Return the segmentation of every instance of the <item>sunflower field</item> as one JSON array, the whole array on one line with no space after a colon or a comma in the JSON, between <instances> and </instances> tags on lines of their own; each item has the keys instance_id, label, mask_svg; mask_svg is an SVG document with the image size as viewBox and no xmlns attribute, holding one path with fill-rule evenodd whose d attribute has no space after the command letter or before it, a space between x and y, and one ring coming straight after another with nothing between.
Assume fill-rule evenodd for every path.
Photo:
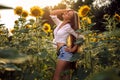
<instances>
[{"instance_id":1,"label":"sunflower field","mask_svg":"<svg viewBox=\"0 0 120 80\"><path fill-rule=\"evenodd\" d=\"M19 6L14 9L15 16L16 15L20 17L15 21L14 26L14 28L9 31L3 24L0 24L0 80L52 80L53 74L55 70L56 62L57 59L56 50L53 46L52 42L53 38L53 30L55 27L48 23L41 17L43 16L45 12L40 7L36 6L31 7L30 12L29 12L25 10L20 6ZM113 17L107 14L105 14L103 18L104 20L104 26L106 26L106 31L104 32L100 32L97 30L93 30L91 29L96 23L93 22L92 19L94 17L91 12L91 7L87 5L82 5L78 10L79 17L80 19L81 29L76 31L77 32L84 35L85 39L84 40L78 39L75 44L81 44L79 51L75 54L74 55L72 59L73 61L77 61L76 65L77 67L75 70L71 71L72 79L70 80L120 80L120 32L120 28L116 27L120 22L120 17L119 13L115 13ZM35 18L33 20L32 18L28 20L26 19L29 15Z\"/></svg>"}]
</instances>

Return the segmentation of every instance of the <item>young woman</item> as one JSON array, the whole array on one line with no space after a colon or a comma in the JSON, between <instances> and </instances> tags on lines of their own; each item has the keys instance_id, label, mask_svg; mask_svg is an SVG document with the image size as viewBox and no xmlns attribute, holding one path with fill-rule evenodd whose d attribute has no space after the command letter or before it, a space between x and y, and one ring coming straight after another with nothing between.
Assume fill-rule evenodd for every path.
<instances>
[{"instance_id":1,"label":"young woman","mask_svg":"<svg viewBox=\"0 0 120 80\"><path fill-rule=\"evenodd\" d=\"M65 71L65 70L69 70L71 68L70 66L71 62L71 58L72 58L74 52L77 50L78 46L73 44L75 43L74 42L76 38L81 38L79 37L83 38L83 36L82 35L78 35L75 31L76 30L79 28L80 28L78 15L76 14L78 13L73 10L59 9L60 10L55 10L51 11L50 16L54 22L57 26L54 31L54 43L56 44L58 53L59 53L58 58L57 64L56 65L56 69L54 75L53 80L60 80L61 78L61 73ZM71 45L69 46L67 46L67 40L70 35ZM61 80L70 80L70 76L64 76L64 79ZM63 19L61 22L60 18L59 20L57 16L60 16L61 15Z\"/></svg>"}]
</instances>

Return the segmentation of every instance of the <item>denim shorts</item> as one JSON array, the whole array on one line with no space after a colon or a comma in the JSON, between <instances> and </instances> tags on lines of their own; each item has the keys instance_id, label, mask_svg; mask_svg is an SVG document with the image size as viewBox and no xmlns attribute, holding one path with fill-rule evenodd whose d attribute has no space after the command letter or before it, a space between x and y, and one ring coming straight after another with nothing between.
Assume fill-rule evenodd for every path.
<instances>
[{"instance_id":1,"label":"denim shorts","mask_svg":"<svg viewBox=\"0 0 120 80\"><path fill-rule=\"evenodd\" d=\"M66 46L62 46L59 50L59 52L58 59L66 61L71 61L71 59L73 55L74 54L70 52L66 52L65 49L66 48L68 47Z\"/></svg>"}]
</instances>

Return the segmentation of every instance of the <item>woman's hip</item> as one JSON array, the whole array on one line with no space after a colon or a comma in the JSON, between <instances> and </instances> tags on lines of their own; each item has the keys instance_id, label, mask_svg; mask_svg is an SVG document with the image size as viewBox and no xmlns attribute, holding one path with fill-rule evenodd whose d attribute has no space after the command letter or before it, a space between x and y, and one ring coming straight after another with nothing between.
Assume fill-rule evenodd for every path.
<instances>
[{"instance_id":1,"label":"woman's hip","mask_svg":"<svg viewBox=\"0 0 120 80\"><path fill-rule=\"evenodd\" d=\"M60 47L58 51L58 59L60 59L66 61L71 61L71 59L73 55L71 52L64 51L66 50L64 49L68 47L65 45L64 45Z\"/></svg>"}]
</instances>

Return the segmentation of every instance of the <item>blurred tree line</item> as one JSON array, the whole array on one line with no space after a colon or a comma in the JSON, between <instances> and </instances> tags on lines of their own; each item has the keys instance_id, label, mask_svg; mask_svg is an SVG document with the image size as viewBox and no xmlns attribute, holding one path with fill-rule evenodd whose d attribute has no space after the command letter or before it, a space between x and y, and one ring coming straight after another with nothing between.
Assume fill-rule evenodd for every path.
<instances>
[{"instance_id":1,"label":"blurred tree line","mask_svg":"<svg viewBox=\"0 0 120 80\"><path fill-rule=\"evenodd\" d=\"M120 0L108 0L106 1L110 1L110 4L109 5L105 5L100 7L95 6L94 7L93 2L97 1L101 3L97 4L96 2L96 5L104 4L103 3L107 0L62 0L61 3L60 3L57 5L56 5L53 7L48 6L44 8L45 13L43 17L43 18L47 20L45 21L49 23L53 26L54 24L52 20L51 20L49 16L50 12L50 10L58 9L62 9L69 8L73 9L77 11L80 7L80 6L84 5L88 5L91 6L92 10L92 14L94 15L94 18L91 20L97 24L95 25L94 25L92 29L95 30L99 30L101 33L101 31L105 31L106 30L104 25L103 24L104 19L103 21L103 15L106 14L110 15L112 16L116 13L120 14L120 7L119 3L120 5ZM116 26L119 27L120 27L120 23Z\"/></svg>"}]
</instances>

